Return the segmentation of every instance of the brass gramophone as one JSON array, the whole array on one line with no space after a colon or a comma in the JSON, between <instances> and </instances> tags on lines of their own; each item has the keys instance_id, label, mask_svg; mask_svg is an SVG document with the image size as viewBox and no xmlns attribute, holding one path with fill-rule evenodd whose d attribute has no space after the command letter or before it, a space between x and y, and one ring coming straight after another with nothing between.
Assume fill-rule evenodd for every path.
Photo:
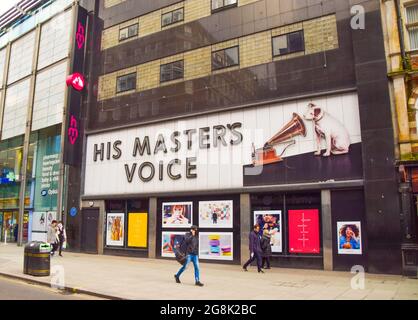
<instances>
[{"instance_id":1,"label":"brass gramophone","mask_svg":"<svg viewBox=\"0 0 418 320\"><path fill-rule=\"evenodd\" d=\"M296 143L296 141L291 139L299 135L306 136L306 128L304 123L301 117L297 114L293 112L293 119L265 144L264 147L256 150L253 143L253 150L252 155L253 161L253 165L258 166L269 164L282 161L282 157L287 148ZM279 156L276 153L274 146L280 144L287 144L287 145Z\"/></svg>"}]
</instances>

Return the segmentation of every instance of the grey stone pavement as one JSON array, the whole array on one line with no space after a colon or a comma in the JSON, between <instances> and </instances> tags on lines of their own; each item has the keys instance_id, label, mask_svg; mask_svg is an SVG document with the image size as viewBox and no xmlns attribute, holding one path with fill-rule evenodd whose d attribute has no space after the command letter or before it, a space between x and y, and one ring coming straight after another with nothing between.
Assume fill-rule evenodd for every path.
<instances>
[{"instance_id":1,"label":"grey stone pavement","mask_svg":"<svg viewBox=\"0 0 418 320\"><path fill-rule=\"evenodd\" d=\"M52 257L51 267L64 271L65 286L76 292L97 294L102 297L112 298L148 300L303 300L418 300L418 280L399 276L387 275L365 274L364 288L356 290L350 286L354 275L348 272L333 272L310 270L275 268L259 275L254 267L249 267L249 272L245 272L238 266L200 263L201 269L201 281L206 285L202 288L194 286L194 274L192 264L182 276L182 284L176 284L173 277L180 266L176 261L158 260L140 258L91 255L65 252L63 257ZM12 245L0 244L0 274L49 284L57 279L57 275L53 273L50 277L31 277L23 274L23 248Z\"/></svg>"}]
</instances>

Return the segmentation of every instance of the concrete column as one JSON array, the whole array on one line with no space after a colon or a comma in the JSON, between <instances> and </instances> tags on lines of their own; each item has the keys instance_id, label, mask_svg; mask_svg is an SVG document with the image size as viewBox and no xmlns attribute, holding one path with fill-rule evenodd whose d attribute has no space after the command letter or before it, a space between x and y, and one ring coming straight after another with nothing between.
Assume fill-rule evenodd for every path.
<instances>
[{"instance_id":1,"label":"concrete column","mask_svg":"<svg viewBox=\"0 0 418 320\"><path fill-rule=\"evenodd\" d=\"M156 259L156 250L157 228L157 216L158 212L157 207L157 198L150 198L149 201L149 208L148 221L149 219L148 228L148 257L152 259Z\"/></svg>"},{"instance_id":2,"label":"concrete column","mask_svg":"<svg viewBox=\"0 0 418 320\"><path fill-rule=\"evenodd\" d=\"M98 230L98 253L99 255L103 255L104 251L104 242L105 232L106 216L105 201L94 201L95 205L95 206L99 207L99 211Z\"/></svg>"},{"instance_id":3,"label":"concrete column","mask_svg":"<svg viewBox=\"0 0 418 320\"><path fill-rule=\"evenodd\" d=\"M240 249L241 255L241 266L250 258L249 251L249 234L251 230L251 209L250 194L241 194L240 197L240 236L241 242L240 240L241 251Z\"/></svg>"},{"instance_id":4,"label":"concrete column","mask_svg":"<svg viewBox=\"0 0 418 320\"><path fill-rule=\"evenodd\" d=\"M333 243L332 237L333 233L332 224L331 201L331 194L330 190L321 190L322 216L322 228L323 250L323 260L324 270L329 271L333 270Z\"/></svg>"},{"instance_id":5,"label":"concrete column","mask_svg":"<svg viewBox=\"0 0 418 320\"><path fill-rule=\"evenodd\" d=\"M36 29L35 46L32 63L32 70L30 82L30 89L28 106L26 118L26 124L24 140L23 151L23 155L21 173L21 182L19 196L19 207L18 240L18 245L21 246L23 245L23 226L25 206L25 199L26 189L28 156L29 156L30 139L32 123L34 98L35 94L36 78L40 43L41 29L41 25L38 25Z\"/></svg>"}]
</instances>

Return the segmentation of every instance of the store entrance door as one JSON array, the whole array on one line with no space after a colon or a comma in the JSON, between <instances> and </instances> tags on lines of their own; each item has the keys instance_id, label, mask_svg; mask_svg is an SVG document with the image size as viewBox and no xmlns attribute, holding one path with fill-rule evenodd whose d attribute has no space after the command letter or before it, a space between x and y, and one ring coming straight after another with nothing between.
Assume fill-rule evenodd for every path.
<instances>
[{"instance_id":1,"label":"store entrance door","mask_svg":"<svg viewBox=\"0 0 418 320\"><path fill-rule=\"evenodd\" d=\"M81 245L82 251L87 253L98 254L98 245L97 241L98 237L98 227L99 213L99 209L86 209L82 211L82 241Z\"/></svg>"},{"instance_id":2,"label":"store entrance door","mask_svg":"<svg viewBox=\"0 0 418 320\"><path fill-rule=\"evenodd\" d=\"M0 228L1 234L0 239L1 237L1 242L12 243L16 243L17 241L17 232L19 212L17 211L5 211L1 213L0 214L0 218L1 224L0 222L1 227Z\"/></svg>"}]
</instances>

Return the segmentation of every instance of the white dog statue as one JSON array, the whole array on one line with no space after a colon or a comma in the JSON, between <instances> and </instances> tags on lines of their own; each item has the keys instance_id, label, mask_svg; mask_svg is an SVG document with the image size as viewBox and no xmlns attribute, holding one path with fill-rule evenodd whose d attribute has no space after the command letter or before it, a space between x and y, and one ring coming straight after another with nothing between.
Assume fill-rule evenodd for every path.
<instances>
[{"instance_id":1,"label":"white dog statue","mask_svg":"<svg viewBox=\"0 0 418 320\"><path fill-rule=\"evenodd\" d=\"M326 142L326 151L323 155L324 157L328 157L332 154L337 155L345 154L349 152L350 142L350 137L348 132L342 123L333 117L327 112L320 107L312 103L309 103L307 112L303 115L306 120L313 121L316 135L317 152L314 154L318 156L321 155L321 138L324 138Z\"/></svg>"}]
</instances>

